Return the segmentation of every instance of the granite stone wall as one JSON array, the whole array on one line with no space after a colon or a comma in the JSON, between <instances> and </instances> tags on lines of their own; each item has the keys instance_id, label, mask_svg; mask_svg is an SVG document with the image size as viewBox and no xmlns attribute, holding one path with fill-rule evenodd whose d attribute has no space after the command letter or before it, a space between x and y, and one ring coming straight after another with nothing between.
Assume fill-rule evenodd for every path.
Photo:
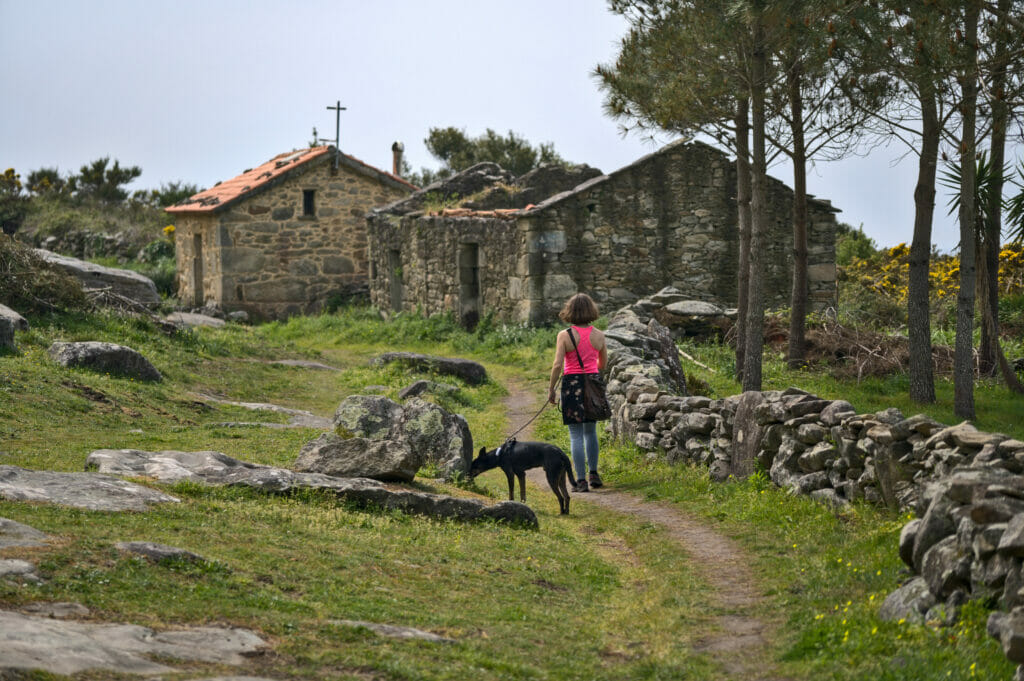
<instances>
[{"instance_id":1,"label":"granite stone wall","mask_svg":"<svg viewBox=\"0 0 1024 681\"><path fill-rule=\"evenodd\" d=\"M371 237L369 253L371 302L380 309L394 311L404 310L431 313L450 311L470 324L485 311L493 311L500 319L516 318L520 294L509 285L516 275L517 255L523 248L523 236L513 218L492 211L461 217L413 214L402 216L376 212L368 218Z\"/></svg>"},{"instance_id":2,"label":"granite stone wall","mask_svg":"<svg viewBox=\"0 0 1024 681\"><path fill-rule=\"evenodd\" d=\"M824 399L798 389L749 392L720 399L680 394L666 369L674 357L667 356L658 340L661 333L649 305L633 305L612 315L606 334L609 349L608 394L615 413L608 425L614 437L634 443L650 457L673 463L706 465L712 480L722 481L763 470L775 485L838 508L859 500L917 515L904 528L895 547L913 575L893 590L880 606L878 617L948 627L957 621L961 605L977 599L1001 609L989 615L988 630L1013 662L1024 663L1024 442L1000 434L980 431L968 422L949 427L921 414L907 417L894 407L875 413L858 413L850 402ZM1024 664L1013 677L1024 680Z\"/></svg>"},{"instance_id":3,"label":"granite stone wall","mask_svg":"<svg viewBox=\"0 0 1024 681\"><path fill-rule=\"evenodd\" d=\"M735 307L738 248L735 163L723 153L702 143L677 143L604 177L587 182L572 193L553 197L521 216L531 249L526 286L530 321L548 321L561 306L567 292L584 291L611 310L668 286L679 288L690 299ZM767 303L775 306L788 305L792 267L792 190L773 178L767 186L767 212L770 231L764 256ZM812 201L809 210L809 253L811 310L835 305L835 212L825 203Z\"/></svg>"},{"instance_id":4,"label":"granite stone wall","mask_svg":"<svg viewBox=\"0 0 1024 681\"><path fill-rule=\"evenodd\" d=\"M460 296L468 290L454 244L476 242L487 264L481 271L479 303L502 319L538 323L553 321L567 298L578 291L588 292L604 309L615 309L670 285L680 290L688 300L704 301L726 307L735 306L738 247L735 164L723 153L702 143L675 143L611 174L592 177L571 189L517 210L430 210L424 201L386 208L369 215L372 302L383 309L418 310L425 314L465 308ZM768 214L771 231L764 254L768 305L788 305L792 263L792 191L774 179L768 183ZM825 202L811 201L809 219L810 309L819 310L836 304L835 211Z\"/></svg>"},{"instance_id":5,"label":"granite stone wall","mask_svg":"<svg viewBox=\"0 0 1024 681\"><path fill-rule=\"evenodd\" d=\"M175 221L180 299L197 307L212 299L227 311L244 310L257 318L271 319L319 311L331 296L365 295L369 269L367 253L365 213L374 206L386 204L409 193L386 185L343 165L334 173L328 157L307 171L288 178L269 189L213 214L180 214ZM315 212L311 217L303 214L303 199L305 190L315 191Z\"/></svg>"}]
</instances>

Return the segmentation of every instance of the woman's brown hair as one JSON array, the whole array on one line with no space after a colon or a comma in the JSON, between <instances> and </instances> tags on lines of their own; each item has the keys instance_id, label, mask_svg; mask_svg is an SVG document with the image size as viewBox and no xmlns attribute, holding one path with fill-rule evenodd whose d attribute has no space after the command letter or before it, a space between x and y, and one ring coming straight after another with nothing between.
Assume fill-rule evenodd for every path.
<instances>
[{"instance_id":1,"label":"woman's brown hair","mask_svg":"<svg viewBox=\"0 0 1024 681\"><path fill-rule=\"evenodd\" d=\"M596 304L590 296L584 293L579 293L572 296L567 302L559 314L559 318L565 322L574 325L589 324L599 318L599 312Z\"/></svg>"}]
</instances>

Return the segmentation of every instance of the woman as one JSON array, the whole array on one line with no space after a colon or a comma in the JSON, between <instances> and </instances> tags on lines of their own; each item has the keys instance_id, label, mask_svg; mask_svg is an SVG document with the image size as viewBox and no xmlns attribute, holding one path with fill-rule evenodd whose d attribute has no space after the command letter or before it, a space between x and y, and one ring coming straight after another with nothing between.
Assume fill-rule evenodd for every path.
<instances>
[{"instance_id":1,"label":"woman","mask_svg":"<svg viewBox=\"0 0 1024 681\"><path fill-rule=\"evenodd\" d=\"M606 365L607 353L604 334L590 325L599 315L597 306L588 295L579 292L568 300L558 316L572 327L559 332L556 341L556 350L550 378L548 400L552 404L556 403L555 387L561 375L561 405L564 422L569 428L572 457L578 478L573 487L573 492L588 492L590 487L599 488L603 484L598 473L598 444L595 421L584 421L583 404L583 375L598 373Z\"/></svg>"}]
</instances>

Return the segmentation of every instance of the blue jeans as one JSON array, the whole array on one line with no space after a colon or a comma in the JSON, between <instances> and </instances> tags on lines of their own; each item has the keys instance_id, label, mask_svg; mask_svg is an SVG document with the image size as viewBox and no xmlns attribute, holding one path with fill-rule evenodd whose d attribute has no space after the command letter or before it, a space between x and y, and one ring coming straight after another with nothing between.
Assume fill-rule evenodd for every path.
<instances>
[{"instance_id":1,"label":"blue jeans","mask_svg":"<svg viewBox=\"0 0 1024 681\"><path fill-rule=\"evenodd\" d=\"M588 469L585 464L589 464L589 471L598 472L598 443L596 427L596 422L590 421L579 423L572 423L568 424L572 457L577 474L577 480L586 480Z\"/></svg>"}]
</instances>

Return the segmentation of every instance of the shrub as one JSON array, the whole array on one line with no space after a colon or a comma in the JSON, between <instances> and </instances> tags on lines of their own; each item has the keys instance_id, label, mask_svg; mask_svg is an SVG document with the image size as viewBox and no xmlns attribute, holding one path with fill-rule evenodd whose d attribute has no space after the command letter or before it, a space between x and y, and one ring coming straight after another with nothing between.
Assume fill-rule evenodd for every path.
<instances>
[{"instance_id":1,"label":"shrub","mask_svg":"<svg viewBox=\"0 0 1024 681\"><path fill-rule=\"evenodd\" d=\"M89 303L77 279L40 259L30 248L10 237L0 235L0 300L23 314L41 313L59 310L69 311L88 307Z\"/></svg>"}]
</instances>

